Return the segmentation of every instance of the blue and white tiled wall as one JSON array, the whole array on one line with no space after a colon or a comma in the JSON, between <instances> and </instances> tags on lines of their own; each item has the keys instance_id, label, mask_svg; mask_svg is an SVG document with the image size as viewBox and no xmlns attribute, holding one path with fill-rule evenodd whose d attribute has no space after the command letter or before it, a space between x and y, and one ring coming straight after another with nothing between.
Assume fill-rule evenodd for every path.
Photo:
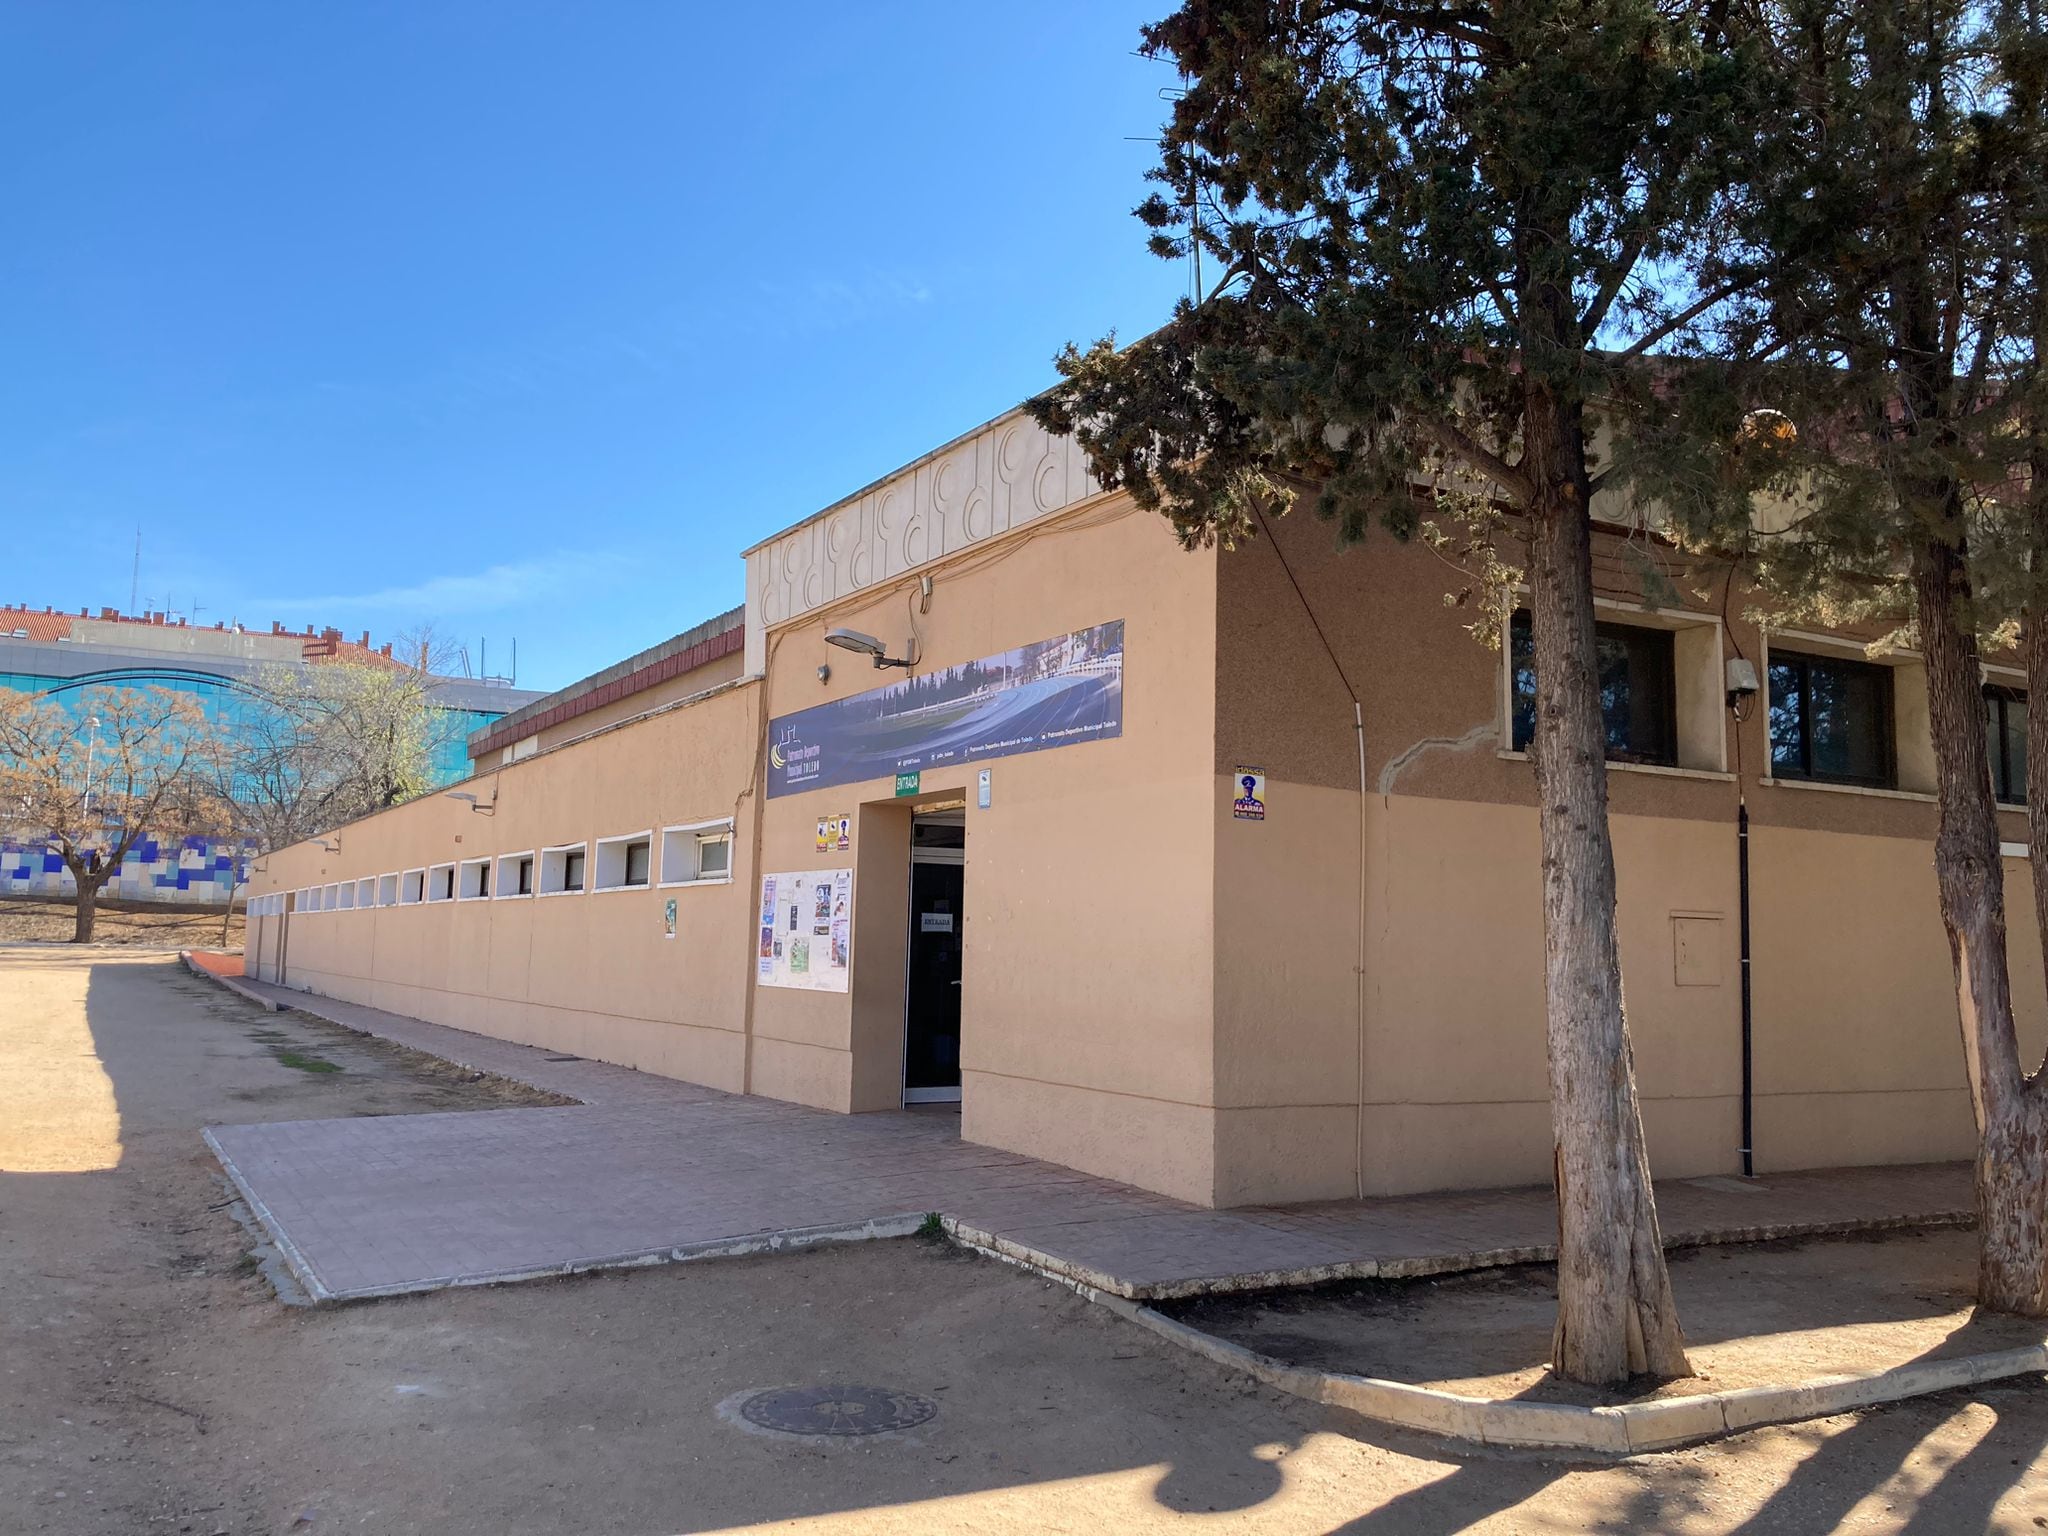
<instances>
[{"instance_id":1,"label":"blue and white tiled wall","mask_svg":"<svg viewBox=\"0 0 2048 1536\"><path fill-rule=\"evenodd\" d=\"M127 900L217 906L225 902L239 881L245 879L249 862L255 855L255 845L197 838L160 842L145 837L131 848L116 876L102 890L103 897ZM74 883L61 858L43 845L0 838L0 898L16 895L68 900L74 893Z\"/></svg>"}]
</instances>

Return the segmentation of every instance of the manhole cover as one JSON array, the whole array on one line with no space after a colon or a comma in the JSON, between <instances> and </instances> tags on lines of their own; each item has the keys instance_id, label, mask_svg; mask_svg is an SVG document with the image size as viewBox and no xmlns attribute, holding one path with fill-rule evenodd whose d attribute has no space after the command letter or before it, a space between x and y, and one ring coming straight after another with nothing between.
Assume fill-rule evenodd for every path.
<instances>
[{"instance_id":1,"label":"manhole cover","mask_svg":"<svg viewBox=\"0 0 2048 1536\"><path fill-rule=\"evenodd\" d=\"M860 1436L907 1429L924 1423L936 1415L937 1403L919 1395L870 1385L833 1384L820 1386L767 1388L750 1396L739 1405L740 1416L756 1426L783 1433L811 1436Z\"/></svg>"}]
</instances>

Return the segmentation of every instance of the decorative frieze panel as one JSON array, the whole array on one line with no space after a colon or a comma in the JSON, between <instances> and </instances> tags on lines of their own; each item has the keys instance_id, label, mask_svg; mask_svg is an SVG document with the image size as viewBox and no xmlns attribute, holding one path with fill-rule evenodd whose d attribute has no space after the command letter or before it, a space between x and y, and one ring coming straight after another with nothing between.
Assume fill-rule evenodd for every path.
<instances>
[{"instance_id":1,"label":"decorative frieze panel","mask_svg":"<svg viewBox=\"0 0 2048 1536\"><path fill-rule=\"evenodd\" d=\"M746 669L752 674L765 665L765 632L769 628L1082 501L1099 492L1081 449L1072 439L1049 435L1020 410L999 419L747 553Z\"/></svg>"}]
</instances>

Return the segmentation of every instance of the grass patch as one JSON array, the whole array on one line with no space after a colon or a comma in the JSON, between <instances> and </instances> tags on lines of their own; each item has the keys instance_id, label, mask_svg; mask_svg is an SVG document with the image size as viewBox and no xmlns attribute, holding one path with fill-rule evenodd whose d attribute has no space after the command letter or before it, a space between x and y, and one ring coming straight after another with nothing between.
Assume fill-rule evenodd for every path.
<instances>
[{"instance_id":1,"label":"grass patch","mask_svg":"<svg viewBox=\"0 0 2048 1536\"><path fill-rule=\"evenodd\" d=\"M281 1064L294 1069L314 1073L335 1073L343 1070L339 1065L319 1057L307 1055L296 1050L284 1049L274 1053Z\"/></svg>"},{"instance_id":2,"label":"grass patch","mask_svg":"<svg viewBox=\"0 0 2048 1536\"><path fill-rule=\"evenodd\" d=\"M944 1228L941 1214L934 1212L926 1214L915 1235L927 1239L936 1239L944 1236Z\"/></svg>"}]
</instances>

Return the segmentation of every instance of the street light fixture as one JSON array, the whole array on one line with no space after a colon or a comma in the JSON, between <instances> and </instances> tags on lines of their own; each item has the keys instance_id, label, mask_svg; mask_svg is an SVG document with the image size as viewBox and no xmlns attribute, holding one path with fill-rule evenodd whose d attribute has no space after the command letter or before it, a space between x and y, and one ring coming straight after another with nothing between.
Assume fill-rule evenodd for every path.
<instances>
[{"instance_id":1,"label":"street light fixture","mask_svg":"<svg viewBox=\"0 0 2048 1536\"><path fill-rule=\"evenodd\" d=\"M911 668L916 660L914 639L910 644L910 655L902 658L888 657L886 642L860 631L844 628L831 628L824 635L826 643L842 649L869 656L877 669L885 667Z\"/></svg>"}]
</instances>

